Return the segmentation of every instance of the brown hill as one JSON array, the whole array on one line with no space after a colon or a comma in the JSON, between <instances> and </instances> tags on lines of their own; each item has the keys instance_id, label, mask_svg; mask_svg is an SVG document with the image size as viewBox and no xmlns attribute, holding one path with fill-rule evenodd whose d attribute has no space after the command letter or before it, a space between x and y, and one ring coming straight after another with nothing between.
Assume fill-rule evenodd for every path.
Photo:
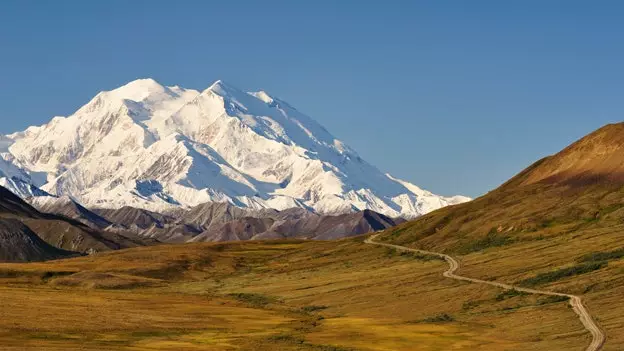
<instances>
[{"instance_id":1,"label":"brown hill","mask_svg":"<svg viewBox=\"0 0 624 351\"><path fill-rule=\"evenodd\" d=\"M0 262L23 262L40 261L77 256L77 253L67 251L56 248L48 244L40 238L31 230L21 222L15 219L0 219Z\"/></svg>"},{"instance_id":2,"label":"brown hill","mask_svg":"<svg viewBox=\"0 0 624 351\"><path fill-rule=\"evenodd\" d=\"M78 221L61 215L42 213L3 187L0 187L0 219L10 219L15 220L24 226L19 226L23 232L27 228L29 234L33 234L54 247L65 250L86 253L112 250L140 246L144 245L142 241L114 233L107 232L90 227Z\"/></svg>"},{"instance_id":3,"label":"brown hill","mask_svg":"<svg viewBox=\"0 0 624 351\"><path fill-rule=\"evenodd\" d=\"M506 186L519 186L539 183L564 184L581 186L596 183L624 184L624 123L607 125L584 137L555 155L542 159L510 181Z\"/></svg>"},{"instance_id":4,"label":"brown hill","mask_svg":"<svg viewBox=\"0 0 624 351\"><path fill-rule=\"evenodd\" d=\"M621 297L624 292L624 123L605 126L583 138L556 154L538 161L500 187L471 202L442 209L387 231L379 238L384 241L454 255L461 263L461 274L466 276L580 295L607 332L607 345L615 345L613 350L624 344L624 326L621 319L624 303Z\"/></svg>"},{"instance_id":5,"label":"brown hill","mask_svg":"<svg viewBox=\"0 0 624 351\"><path fill-rule=\"evenodd\" d=\"M606 125L574 143L557 154L539 160L498 188L471 202L441 209L403 225L414 229L409 236L406 231L394 235L395 240L402 238L401 242L418 241L430 247L444 248L453 252L461 252L476 238L483 238L493 234L518 237L529 236L557 224L590 223L608 219L617 222L617 218L624 217L623 202L624 196L624 123Z\"/></svg>"}]
</instances>

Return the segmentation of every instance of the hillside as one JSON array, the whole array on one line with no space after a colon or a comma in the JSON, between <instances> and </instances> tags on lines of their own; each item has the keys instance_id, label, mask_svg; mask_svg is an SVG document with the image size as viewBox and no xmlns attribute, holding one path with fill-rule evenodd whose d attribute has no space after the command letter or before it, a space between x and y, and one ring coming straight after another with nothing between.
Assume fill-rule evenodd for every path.
<instances>
[{"instance_id":1,"label":"hillside","mask_svg":"<svg viewBox=\"0 0 624 351\"><path fill-rule=\"evenodd\" d=\"M475 238L498 237L532 238L545 233L555 234L554 228L566 228L566 233L579 229L617 225L624 214L620 209L622 205L624 178L620 176L624 170L624 154L620 149L624 142L624 123L606 126L590 134L558 153L538 161L496 189L472 202L442 209L406 224L393 235L392 241L404 243L417 242L428 247L458 253L469 251L466 245Z\"/></svg>"},{"instance_id":2,"label":"hillside","mask_svg":"<svg viewBox=\"0 0 624 351\"><path fill-rule=\"evenodd\" d=\"M32 242L40 246L32 236L38 237L50 245L63 250L85 253L97 252L145 245L141 239L95 229L78 221L61 215L42 213L5 188L0 187L0 219L10 219L12 224L5 227L5 234L15 239L6 239L5 244L17 240L22 243ZM6 250L18 252L23 249L6 246ZM24 236L19 240L15 237L19 232Z\"/></svg>"},{"instance_id":3,"label":"hillside","mask_svg":"<svg viewBox=\"0 0 624 351\"><path fill-rule=\"evenodd\" d=\"M40 238L31 230L21 222L15 219L0 219L0 262L20 262L43 261L70 257L79 255L77 253L63 250L54 247L45 242Z\"/></svg>"},{"instance_id":4,"label":"hillside","mask_svg":"<svg viewBox=\"0 0 624 351\"><path fill-rule=\"evenodd\" d=\"M22 222L26 221L43 220L46 216L40 213L16 196L4 188L0 187L0 262L17 262L40 261L76 256L76 253L62 250L52 246L44 241L26 225Z\"/></svg>"},{"instance_id":5,"label":"hillside","mask_svg":"<svg viewBox=\"0 0 624 351\"><path fill-rule=\"evenodd\" d=\"M102 229L111 225L112 223L106 219L100 216L68 197L64 197L56 198L47 196L45 197L31 197L29 200L31 204L41 212L60 215L69 218L74 219L84 224Z\"/></svg>"},{"instance_id":6,"label":"hillside","mask_svg":"<svg viewBox=\"0 0 624 351\"><path fill-rule=\"evenodd\" d=\"M507 188L513 185L520 186L538 183L547 184L559 184L581 186L596 184L611 185L615 186L624 184L624 122L605 126L576 142L552 157L548 157L535 166L527 170L507 184L502 188Z\"/></svg>"},{"instance_id":7,"label":"hillside","mask_svg":"<svg viewBox=\"0 0 624 351\"><path fill-rule=\"evenodd\" d=\"M384 233L380 239L387 242L451 254L459 257L462 262L461 274L477 278L537 287L581 295L607 332L608 340L605 350L615 350L624 343L624 333L618 311L624 310L624 304L618 297L624 293L624 184L624 154L621 149L624 144L624 124L620 123L606 126L590 134L556 154L538 161L498 188L472 202L438 210L419 219L403 224Z\"/></svg>"}]
</instances>

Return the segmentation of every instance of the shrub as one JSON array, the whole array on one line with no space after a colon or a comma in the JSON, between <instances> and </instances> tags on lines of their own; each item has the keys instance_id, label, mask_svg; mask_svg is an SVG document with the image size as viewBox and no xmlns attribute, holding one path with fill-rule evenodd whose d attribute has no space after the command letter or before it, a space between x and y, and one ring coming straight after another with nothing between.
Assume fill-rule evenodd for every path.
<instances>
[{"instance_id":1,"label":"shrub","mask_svg":"<svg viewBox=\"0 0 624 351\"><path fill-rule=\"evenodd\" d=\"M320 311L328 308L327 306L319 305L312 305L308 306L305 306L301 308L301 311L308 313L310 313Z\"/></svg>"},{"instance_id":2,"label":"shrub","mask_svg":"<svg viewBox=\"0 0 624 351\"><path fill-rule=\"evenodd\" d=\"M542 305L567 301L570 299L566 296L548 296L548 297L541 299L538 301L538 305Z\"/></svg>"},{"instance_id":3,"label":"shrub","mask_svg":"<svg viewBox=\"0 0 624 351\"><path fill-rule=\"evenodd\" d=\"M513 243L515 240L509 236L499 233L493 228L484 238L462 244L457 250L462 254L466 254L481 251L488 248L504 246Z\"/></svg>"},{"instance_id":4,"label":"shrub","mask_svg":"<svg viewBox=\"0 0 624 351\"><path fill-rule=\"evenodd\" d=\"M517 296L523 296L528 295L528 293L514 289L509 289L497 295L496 298L497 301L503 301L503 300Z\"/></svg>"},{"instance_id":5,"label":"shrub","mask_svg":"<svg viewBox=\"0 0 624 351\"><path fill-rule=\"evenodd\" d=\"M423 322L430 323L438 323L451 322L456 320L449 314L443 313L432 317L430 317L423 319Z\"/></svg>"},{"instance_id":6,"label":"shrub","mask_svg":"<svg viewBox=\"0 0 624 351\"><path fill-rule=\"evenodd\" d=\"M607 261L620 259L624 257L624 248L621 248L613 251L603 252L596 252L587 254L583 256L578 260L581 262L592 262Z\"/></svg>"},{"instance_id":7,"label":"shrub","mask_svg":"<svg viewBox=\"0 0 624 351\"><path fill-rule=\"evenodd\" d=\"M591 272L602 268L607 266L607 262L591 262L593 263L588 263L560 269L553 271L539 274L533 277L521 281L517 284L524 286L533 286L553 282L564 278L583 274Z\"/></svg>"},{"instance_id":8,"label":"shrub","mask_svg":"<svg viewBox=\"0 0 624 351\"><path fill-rule=\"evenodd\" d=\"M263 307L278 300L274 298L269 296L255 293L233 293L228 295L239 301L247 303L251 305L259 307Z\"/></svg>"}]
</instances>

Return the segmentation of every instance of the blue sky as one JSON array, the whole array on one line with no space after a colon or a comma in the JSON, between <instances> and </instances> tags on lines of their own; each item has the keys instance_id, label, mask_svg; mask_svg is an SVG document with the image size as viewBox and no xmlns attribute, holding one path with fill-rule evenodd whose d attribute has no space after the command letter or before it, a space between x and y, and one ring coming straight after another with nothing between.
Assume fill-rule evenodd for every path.
<instances>
[{"instance_id":1,"label":"blue sky","mask_svg":"<svg viewBox=\"0 0 624 351\"><path fill-rule=\"evenodd\" d=\"M624 3L617 1L345 1L63 1L4 1L0 2L0 134L47 122L54 115L69 115L101 90L109 90L139 77L151 77L164 84L203 89L219 78L246 90L264 89L285 100L316 119L379 168L438 193L476 196L492 189L534 161L553 152L606 123L621 121L624 109Z\"/></svg>"}]
</instances>

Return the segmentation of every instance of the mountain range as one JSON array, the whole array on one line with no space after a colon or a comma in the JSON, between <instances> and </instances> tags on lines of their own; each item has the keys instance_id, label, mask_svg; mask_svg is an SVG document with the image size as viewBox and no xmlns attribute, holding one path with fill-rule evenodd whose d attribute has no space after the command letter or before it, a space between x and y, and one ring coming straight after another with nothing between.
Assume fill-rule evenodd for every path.
<instances>
[{"instance_id":1,"label":"mountain range","mask_svg":"<svg viewBox=\"0 0 624 351\"><path fill-rule=\"evenodd\" d=\"M0 185L34 204L48 204L56 199L63 204L73 201L86 209L117 209L128 207L162 213L191 208L208 203L224 203L249 210L300 208L319 215L337 215L371 210L389 217L414 218L444 206L461 203L470 199L462 196L444 197L433 194L407 182L383 173L360 157L354 150L333 136L322 126L287 103L263 91L247 93L219 80L202 92L177 86L165 87L151 79L139 79L114 90L101 92L69 117L53 117L47 124L0 137ZM106 226L102 219L95 219L99 226Z\"/></svg>"},{"instance_id":2,"label":"mountain range","mask_svg":"<svg viewBox=\"0 0 624 351\"><path fill-rule=\"evenodd\" d=\"M77 221L91 228L131 238L139 238L147 243L167 243L231 241L294 238L320 240L335 239L368 233L389 228L404 222L402 218L391 218L369 210L337 215L321 215L302 208L293 208L280 211L272 209L263 209L257 210L237 207L228 203L205 203L186 210L180 209L165 214L127 206L117 209L98 209L90 210L67 197L56 198L48 197L33 198L33 204L42 212L58 215Z\"/></svg>"}]
</instances>

